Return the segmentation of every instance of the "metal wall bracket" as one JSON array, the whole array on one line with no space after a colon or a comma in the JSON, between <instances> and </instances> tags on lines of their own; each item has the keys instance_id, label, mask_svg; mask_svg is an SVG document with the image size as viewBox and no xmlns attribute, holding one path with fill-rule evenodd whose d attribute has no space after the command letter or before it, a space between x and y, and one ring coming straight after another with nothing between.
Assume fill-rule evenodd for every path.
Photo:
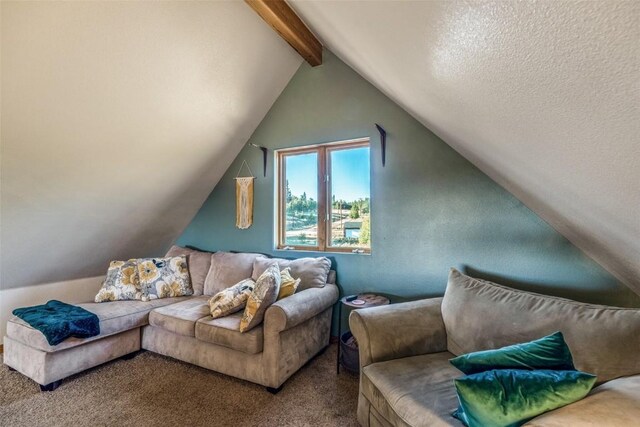
<instances>
[{"instance_id":1,"label":"metal wall bracket","mask_svg":"<svg viewBox=\"0 0 640 427\"><path fill-rule=\"evenodd\" d=\"M380 134L381 141L382 161L382 165L384 168L386 161L386 132L380 125L376 123L375 125L378 130Z\"/></svg>"},{"instance_id":2,"label":"metal wall bracket","mask_svg":"<svg viewBox=\"0 0 640 427\"><path fill-rule=\"evenodd\" d=\"M263 154L263 176L266 177L267 167L268 148L261 146L251 143L250 144L250 145L261 150Z\"/></svg>"}]
</instances>

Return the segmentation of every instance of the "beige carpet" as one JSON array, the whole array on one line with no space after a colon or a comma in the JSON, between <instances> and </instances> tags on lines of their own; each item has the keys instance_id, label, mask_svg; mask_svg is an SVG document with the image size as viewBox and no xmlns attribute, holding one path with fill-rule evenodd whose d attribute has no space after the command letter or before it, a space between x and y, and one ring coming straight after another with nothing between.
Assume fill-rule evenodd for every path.
<instances>
[{"instance_id":1,"label":"beige carpet","mask_svg":"<svg viewBox=\"0 0 640 427\"><path fill-rule=\"evenodd\" d=\"M341 371L337 376L335 370L336 344L334 344L288 380L279 394L273 396L260 386L200 368L149 352L144 352L131 360L117 360L69 378L54 392L40 392L38 385L15 371L11 373L4 364L0 369L0 426L210 426L356 426L356 412L358 388L358 376Z\"/></svg>"}]
</instances>

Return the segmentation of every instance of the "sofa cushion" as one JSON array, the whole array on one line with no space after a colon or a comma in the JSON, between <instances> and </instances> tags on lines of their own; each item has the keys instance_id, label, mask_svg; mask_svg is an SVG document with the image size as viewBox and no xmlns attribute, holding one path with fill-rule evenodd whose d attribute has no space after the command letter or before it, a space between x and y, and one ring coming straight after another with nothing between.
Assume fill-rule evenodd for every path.
<instances>
[{"instance_id":1,"label":"sofa cushion","mask_svg":"<svg viewBox=\"0 0 640 427\"><path fill-rule=\"evenodd\" d=\"M539 369L560 370L575 370L570 350L565 342L561 332L557 332L530 342L503 347L499 349L487 350L465 354L450 360L451 364L467 375L498 369L522 369L535 370Z\"/></svg>"},{"instance_id":2,"label":"sofa cushion","mask_svg":"<svg viewBox=\"0 0 640 427\"><path fill-rule=\"evenodd\" d=\"M518 426L539 415L583 399L591 390L596 380L594 375L574 370L548 370L496 369L468 375L454 380L460 404L459 408L453 415L469 426Z\"/></svg>"},{"instance_id":3,"label":"sofa cushion","mask_svg":"<svg viewBox=\"0 0 640 427\"><path fill-rule=\"evenodd\" d=\"M102 303L89 303L75 304L97 315L100 321L100 334L96 336L82 339L72 337L55 346L50 346L42 333L15 316L7 322L7 336L28 346L47 352L53 352L81 345L88 342L131 329L146 325L148 321L149 313L152 309L182 301L189 297L179 297L155 300L147 302L137 301L118 301Z\"/></svg>"},{"instance_id":4,"label":"sofa cushion","mask_svg":"<svg viewBox=\"0 0 640 427\"><path fill-rule=\"evenodd\" d=\"M181 255L176 257L137 259L137 268L142 294L142 301L172 297L187 296L193 295L193 289L191 283L187 263L186 255Z\"/></svg>"},{"instance_id":5,"label":"sofa cushion","mask_svg":"<svg viewBox=\"0 0 640 427\"><path fill-rule=\"evenodd\" d=\"M336 271L334 270L330 270L327 279L327 283L330 284L336 284Z\"/></svg>"},{"instance_id":6,"label":"sofa cushion","mask_svg":"<svg viewBox=\"0 0 640 427\"><path fill-rule=\"evenodd\" d=\"M270 266L277 263L281 269L290 268L290 272L293 278L301 278L298 291L316 287L323 287L328 281L331 262L328 258L324 257L310 258L310 257L291 260L276 258L269 258L262 256L255 259L253 266L253 271L251 277L255 280Z\"/></svg>"},{"instance_id":7,"label":"sofa cushion","mask_svg":"<svg viewBox=\"0 0 640 427\"><path fill-rule=\"evenodd\" d=\"M204 291L205 295L214 295L220 291L234 285L242 280L252 277L253 265L254 260L263 255L252 253L239 253L217 252L212 255L210 268L205 280Z\"/></svg>"},{"instance_id":8,"label":"sofa cushion","mask_svg":"<svg viewBox=\"0 0 640 427\"><path fill-rule=\"evenodd\" d=\"M281 281L280 288L278 293L277 300L280 300L289 296L293 295L296 291L300 283L300 278L294 279L291 275L290 268L286 268L281 271Z\"/></svg>"},{"instance_id":9,"label":"sofa cushion","mask_svg":"<svg viewBox=\"0 0 640 427\"><path fill-rule=\"evenodd\" d=\"M565 299L516 290L490 282L472 278L452 269L442 304L442 314L447 334L447 347L450 352L457 355L481 350L492 349L536 339L556 331L562 332L573 356L576 369L597 375L599 383L623 376L640 374L640 357L636 357L640 346L640 309L620 308L582 303Z\"/></svg>"},{"instance_id":10,"label":"sofa cushion","mask_svg":"<svg viewBox=\"0 0 640 427\"><path fill-rule=\"evenodd\" d=\"M101 288L93 300L97 303L102 302L128 300L142 300L142 291L137 270L137 260L131 259L127 261L111 261Z\"/></svg>"},{"instance_id":11,"label":"sofa cushion","mask_svg":"<svg viewBox=\"0 0 640 427\"><path fill-rule=\"evenodd\" d=\"M281 282L281 274L277 264L270 267L259 277L247 299L246 306L240 324L240 331L244 333L257 326L263 322L266 310L276 301L278 295Z\"/></svg>"},{"instance_id":12,"label":"sofa cushion","mask_svg":"<svg viewBox=\"0 0 640 427\"><path fill-rule=\"evenodd\" d=\"M248 299L252 292L255 286L255 282L249 278L241 281L235 285L219 292L209 299L208 303L210 311L210 315L214 318L224 317L244 309Z\"/></svg>"},{"instance_id":13,"label":"sofa cushion","mask_svg":"<svg viewBox=\"0 0 640 427\"><path fill-rule=\"evenodd\" d=\"M549 412L531 420L524 426L531 427L600 426L628 426L637 425L640 415L640 375L625 377L610 381L593 389L587 397L570 405Z\"/></svg>"},{"instance_id":14,"label":"sofa cushion","mask_svg":"<svg viewBox=\"0 0 640 427\"><path fill-rule=\"evenodd\" d=\"M210 316L201 319L196 322L195 335L199 340L219 345L250 354L256 354L262 352L263 348L263 325L260 325L244 333L239 332L240 321L243 313L239 312L225 317L214 319Z\"/></svg>"},{"instance_id":15,"label":"sofa cushion","mask_svg":"<svg viewBox=\"0 0 640 427\"><path fill-rule=\"evenodd\" d=\"M208 296L195 297L173 304L157 308L153 310L149 313L149 324L177 334L188 336L195 336L195 325L196 321L209 315Z\"/></svg>"},{"instance_id":16,"label":"sofa cushion","mask_svg":"<svg viewBox=\"0 0 640 427\"><path fill-rule=\"evenodd\" d=\"M462 425L451 415L458 405L453 379L461 376L461 372L449 364L448 360L453 356L449 351L390 360L373 364L363 367L361 378L361 391L377 412L393 425L400 426L427 426Z\"/></svg>"},{"instance_id":17,"label":"sofa cushion","mask_svg":"<svg viewBox=\"0 0 640 427\"><path fill-rule=\"evenodd\" d=\"M198 296L204 294L204 283L211 264L211 252L206 252L182 247L174 245L169 250L164 257L173 257L181 255L186 255L189 272L193 289L193 295Z\"/></svg>"}]
</instances>

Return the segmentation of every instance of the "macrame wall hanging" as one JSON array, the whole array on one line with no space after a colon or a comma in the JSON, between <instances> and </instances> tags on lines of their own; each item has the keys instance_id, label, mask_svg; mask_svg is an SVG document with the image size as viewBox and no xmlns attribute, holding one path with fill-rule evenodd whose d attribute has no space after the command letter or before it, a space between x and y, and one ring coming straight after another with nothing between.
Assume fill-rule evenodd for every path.
<instances>
[{"instance_id":1,"label":"macrame wall hanging","mask_svg":"<svg viewBox=\"0 0 640 427\"><path fill-rule=\"evenodd\" d=\"M247 229L252 225L253 219L253 186L255 178L245 159L243 161L235 179L236 183L236 227L240 229ZM240 174L244 165L248 169L250 176L241 177Z\"/></svg>"}]
</instances>

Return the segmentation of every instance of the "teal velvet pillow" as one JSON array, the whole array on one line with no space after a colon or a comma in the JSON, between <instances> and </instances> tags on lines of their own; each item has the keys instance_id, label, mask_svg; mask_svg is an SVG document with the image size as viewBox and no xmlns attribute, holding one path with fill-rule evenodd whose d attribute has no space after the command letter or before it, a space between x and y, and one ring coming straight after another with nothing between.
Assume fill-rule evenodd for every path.
<instances>
[{"instance_id":1,"label":"teal velvet pillow","mask_svg":"<svg viewBox=\"0 0 640 427\"><path fill-rule=\"evenodd\" d=\"M596 380L596 376L578 371L528 370L518 370L504 369L487 371L470 375L454 380L459 399L460 407L453 415L469 427L506 427L519 426L538 415L580 400L588 394Z\"/></svg>"},{"instance_id":2,"label":"teal velvet pillow","mask_svg":"<svg viewBox=\"0 0 640 427\"><path fill-rule=\"evenodd\" d=\"M454 366L466 374L471 374L496 369L526 369L575 370L571 353L560 331L527 343L517 344L494 350L479 351L459 356L450 360Z\"/></svg>"}]
</instances>

